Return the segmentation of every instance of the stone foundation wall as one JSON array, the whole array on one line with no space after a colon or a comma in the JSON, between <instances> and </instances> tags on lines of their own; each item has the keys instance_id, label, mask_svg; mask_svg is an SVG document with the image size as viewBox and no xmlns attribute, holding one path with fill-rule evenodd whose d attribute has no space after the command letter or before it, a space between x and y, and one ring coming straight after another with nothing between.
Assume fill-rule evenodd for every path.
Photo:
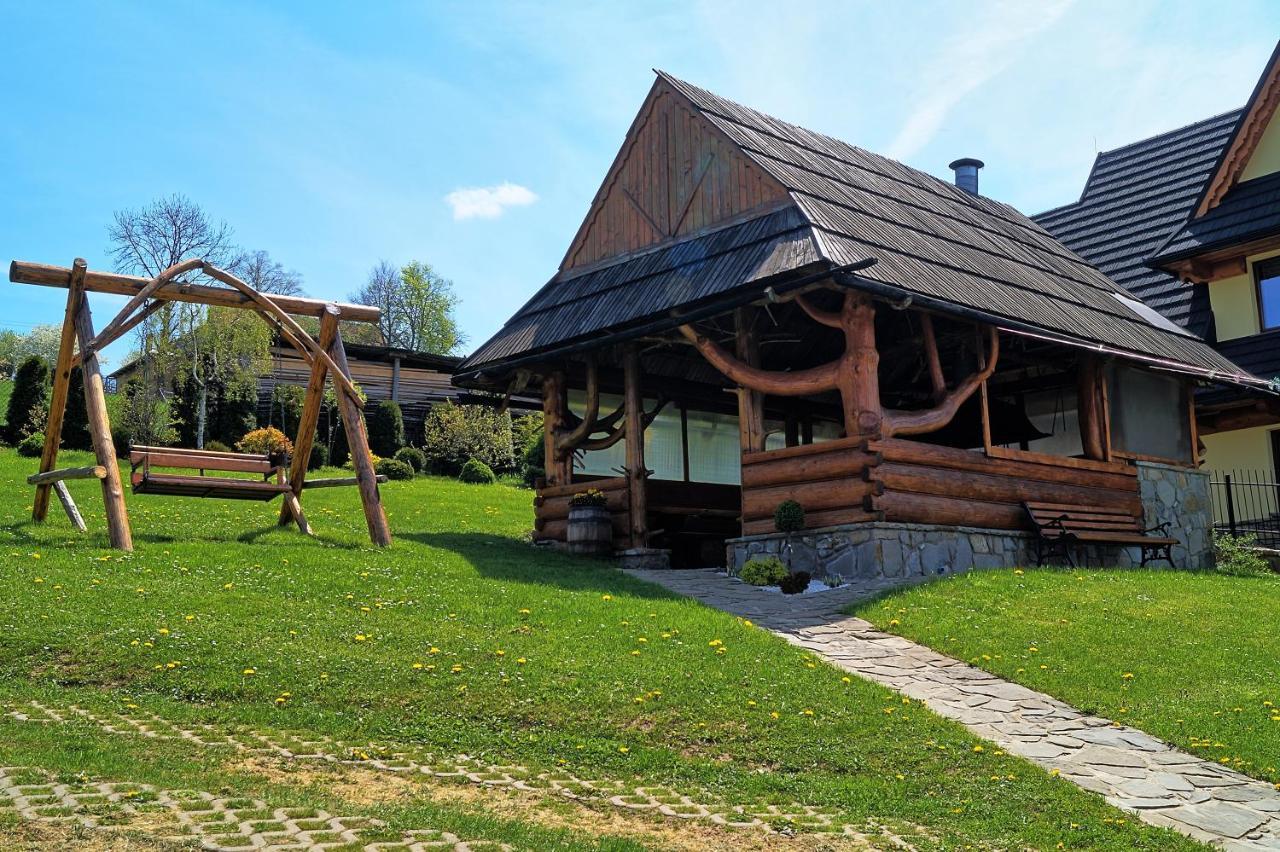
<instances>
[{"instance_id":1,"label":"stone foundation wall","mask_svg":"<svg viewBox=\"0 0 1280 852\"><path fill-rule=\"evenodd\" d=\"M1169 535L1181 541L1171 549L1176 568L1207 569L1213 567L1212 526L1212 508L1210 492L1210 475L1207 471L1197 470L1151 462L1137 461L1139 485L1144 511L1145 526L1150 527L1169 521Z\"/></svg>"},{"instance_id":2,"label":"stone foundation wall","mask_svg":"<svg viewBox=\"0 0 1280 852\"><path fill-rule=\"evenodd\" d=\"M869 589L886 588L918 582L934 577L984 568L1008 568L1035 564L1034 538L1028 533L966 527L879 522L848 525L794 534L789 538L780 534L750 536L727 541L727 557L730 573L735 573L755 555L779 555L794 571L809 571L815 578L838 577L840 581Z\"/></svg>"}]
</instances>

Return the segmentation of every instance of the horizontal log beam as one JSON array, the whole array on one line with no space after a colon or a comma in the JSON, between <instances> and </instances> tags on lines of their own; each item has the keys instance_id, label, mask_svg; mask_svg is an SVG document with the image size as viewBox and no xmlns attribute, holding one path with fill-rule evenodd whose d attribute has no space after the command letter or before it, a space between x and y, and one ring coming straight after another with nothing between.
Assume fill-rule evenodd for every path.
<instances>
[{"instance_id":1,"label":"horizontal log beam","mask_svg":"<svg viewBox=\"0 0 1280 852\"><path fill-rule=\"evenodd\" d=\"M847 524L870 522L883 520L882 514L874 511L869 512L861 507L806 513L806 530ZM772 518L744 522L743 527L743 535L751 535L770 534L776 532Z\"/></svg>"},{"instance_id":2,"label":"horizontal log beam","mask_svg":"<svg viewBox=\"0 0 1280 852\"><path fill-rule=\"evenodd\" d=\"M105 478L106 470L103 465L59 469L31 475L27 477L27 483L33 485L48 484L73 479L86 479L95 478L100 480Z\"/></svg>"},{"instance_id":3,"label":"horizontal log beam","mask_svg":"<svg viewBox=\"0 0 1280 852\"><path fill-rule=\"evenodd\" d=\"M319 488L354 486L359 484L358 477L347 477L311 479L304 480L302 486L304 490ZM389 478L385 475L376 475L376 480L379 484L387 482Z\"/></svg>"},{"instance_id":4,"label":"horizontal log beam","mask_svg":"<svg viewBox=\"0 0 1280 852\"><path fill-rule=\"evenodd\" d=\"M255 308L255 303L247 295L222 287L192 284L170 284L153 293L153 298L222 307ZM341 319L376 324L380 322L381 310L375 307L292 296L272 295L271 300L288 314L321 318L328 304L335 304L341 314ZM71 273L70 268L15 260L11 262L9 277L11 282L65 288L69 286ZM143 291L152 279L136 276L90 270L85 273L85 291L132 297Z\"/></svg>"},{"instance_id":5,"label":"horizontal log beam","mask_svg":"<svg viewBox=\"0 0 1280 852\"><path fill-rule=\"evenodd\" d=\"M883 511L885 520L891 522L965 526L1009 530L1029 529L1030 525L1026 518L1025 510L1018 504L990 503L975 500L900 492L886 491L883 495L867 498L864 509Z\"/></svg>"},{"instance_id":6,"label":"horizontal log beam","mask_svg":"<svg viewBox=\"0 0 1280 852\"><path fill-rule=\"evenodd\" d=\"M862 509L864 498L881 490L878 483L866 482L859 478L845 478L836 480L820 481L744 490L742 501L742 514L744 521L750 521L773 518L778 505L787 500L794 500L804 508L806 513L806 526L810 526L808 514L815 511L838 509Z\"/></svg>"},{"instance_id":7,"label":"horizontal log beam","mask_svg":"<svg viewBox=\"0 0 1280 852\"><path fill-rule=\"evenodd\" d=\"M778 485L793 484L850 477L859 478L867 468L877 466L882 460L881 454L853 449L844 449L825 454L774 460L765 464L743 465L741 471L742 487L747 490Z\"/></svg>"},{"instance_id":8,"label":"horizontal log beam","mask_svg":"<svg viewBox=\"0 0 1280 852\"><path fill-rule=\"evenodd\" d=\"M1036 481L1010 476L951 470L916 465L887 462L875 469L872 475L883 484L886 492L907 492L968 500L1019 505L1024 502L1056 500L1079 509L1104 508L1132 513L1141 510L1141 501L1136 485L1131 489L1094 488L1057 482Z\"/></svg>"}]
</instances>

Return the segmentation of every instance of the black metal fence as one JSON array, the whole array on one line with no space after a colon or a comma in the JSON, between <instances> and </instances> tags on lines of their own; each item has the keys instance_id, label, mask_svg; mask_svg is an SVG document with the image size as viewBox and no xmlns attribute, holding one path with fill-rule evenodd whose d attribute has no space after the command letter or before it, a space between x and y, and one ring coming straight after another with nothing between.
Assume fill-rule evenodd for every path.
<instances>
[{"instance_id":1,"label":"black metal fence","mask_svg":"<svg viewBox=\"0 0 1280 852\"><path fill-rule=\"evenodd\" d=\"M1215 531L1237 535L1251 534L1257 538L1258 544L1269 547L1280 547L1280 487L1274 474L1247 470L1238 470L1221 474L1211 481L1211 493Z\"/></svg>"}]
</instances>

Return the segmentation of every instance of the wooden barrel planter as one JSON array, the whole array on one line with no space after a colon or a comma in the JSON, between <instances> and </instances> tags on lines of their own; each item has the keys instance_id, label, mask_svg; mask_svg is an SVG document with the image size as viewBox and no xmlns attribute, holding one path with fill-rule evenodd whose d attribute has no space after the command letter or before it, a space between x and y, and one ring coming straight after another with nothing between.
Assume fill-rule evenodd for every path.
<instances>
[{"instance_id":1,"label":"wooden barrel planter","mask_svg":"<svg viewBox=\"0 0 1280 852\"><path fill-rule=\"evenodd\" d=\"M612 551L613 530L610 511L607 507L588 505L570 506L567 528L567 541L570 552L581 555L594 556L608 556Z\"/></svg>"}]
</instances>

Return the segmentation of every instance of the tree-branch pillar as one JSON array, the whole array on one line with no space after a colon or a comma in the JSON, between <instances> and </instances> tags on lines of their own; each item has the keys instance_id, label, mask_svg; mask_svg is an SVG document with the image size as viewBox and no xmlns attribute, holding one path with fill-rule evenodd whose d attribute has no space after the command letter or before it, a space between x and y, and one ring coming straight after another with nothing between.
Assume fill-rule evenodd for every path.
<instances>
[{"instance_id":1,"label":"tree-branch pillar","mask_svg":"<svg viewBox=\"0 0 1280 852\"><path fill-rule=\"evenodd\" d=\"M626 431L625 447L626 455L625 466L628 483L630 526L630 543L632 548L643 548L648 546L648 534L646 489L647 469L645 465L644 440L645 419L643 410L640 361L638 351L633 344L626 349L623 360Z\"/></svg>"}]
</instances>

